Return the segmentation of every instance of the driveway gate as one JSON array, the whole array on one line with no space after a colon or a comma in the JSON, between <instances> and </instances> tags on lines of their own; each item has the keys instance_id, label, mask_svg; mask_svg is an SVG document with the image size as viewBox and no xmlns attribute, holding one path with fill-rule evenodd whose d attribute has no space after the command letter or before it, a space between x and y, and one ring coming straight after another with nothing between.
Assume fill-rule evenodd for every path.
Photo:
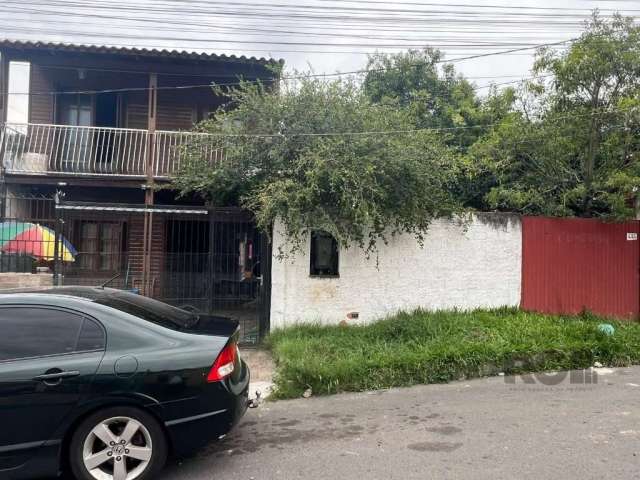
<instances>
[{"instance_id":1,"label":"driveway gate","mask_svg":"<svg viewBox=\"0 0 640 480\"><path fill-rule=\"evenodd\" d=\"M605 223L595 219L523 217L522 308L549 313L563 313L576 314L586 310L602 315L623 318L638 318L640 310L640 224L637 220L620 223Z\"/></svg>"},{"instance_id":2,"label":"driveway gate","mask_svg":"<svg viewBox=\"0 0 640 480\"><path fill-rule=\"evenodd\" d=\"M243 343L257 343L268 330L269 318L271 250L266 237L258 231L249 213L237 208L214 209L208 210L201 207L155 206L67 202L57 204L59 231L78 251L74 262L57 261L58 283L68 285L104 285L131 290L192 311L232 318L239 321Z\"/></svg>"}]
</instances>

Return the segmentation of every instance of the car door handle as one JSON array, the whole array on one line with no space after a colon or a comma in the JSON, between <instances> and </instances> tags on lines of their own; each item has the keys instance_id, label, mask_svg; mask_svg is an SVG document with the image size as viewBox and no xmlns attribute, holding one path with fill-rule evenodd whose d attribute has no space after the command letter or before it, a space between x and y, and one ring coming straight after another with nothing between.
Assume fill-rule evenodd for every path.
<instances>
[{"instance_id":1,"label":"car door handle","mask_svg":"<svg viewBox=\"0 0 640 480\"><path fill-rule=\"evenodd\" d=\"M57 372L47 373L34 377L33 380L37 381L50 382L54 382L62 380L62 379L75 377L80 375L80 371L59 371Z\"/></svg>"}]
</instances>

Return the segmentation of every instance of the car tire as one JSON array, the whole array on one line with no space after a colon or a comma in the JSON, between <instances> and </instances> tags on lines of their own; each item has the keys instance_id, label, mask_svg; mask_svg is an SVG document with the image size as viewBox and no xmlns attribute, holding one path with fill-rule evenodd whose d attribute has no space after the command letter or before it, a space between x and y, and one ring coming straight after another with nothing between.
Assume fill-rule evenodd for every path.
<instances>
[{"instance_id":1,"label":"car tire","mask_svg":"<svg viewBox=\"0 0 640 480\"><path fill-rule=\"evenodd\" d=\"M82 421L73 434L69 449L69 460L72 473L79 480L97 480L101 479L114 480L153 480L162 469L167 457L167 443L165 435L158 421L151 415L139 409L131 407L111 407L92 414Z\"/></svg>"}]
</instances>

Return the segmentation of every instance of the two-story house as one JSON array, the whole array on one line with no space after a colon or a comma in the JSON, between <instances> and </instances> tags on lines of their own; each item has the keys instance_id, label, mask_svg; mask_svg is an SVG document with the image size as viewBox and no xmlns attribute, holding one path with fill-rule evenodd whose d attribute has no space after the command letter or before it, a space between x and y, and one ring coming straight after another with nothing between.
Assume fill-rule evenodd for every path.
<instances>
[{"instance_id":1,"label":"two-story house","mask_svg":"<svg viewBox=\"0 0 640 480\"><path fill-rule=\"evenodd\" d=\"M247 214L235 208L210 210L199 199L180 199L169 189L157 189L168 184L180 165L180 145L199 133L191 132L193 126L216 110L223 101L212 90L210 85L235 83L240 78L274 83L281 62L263 59L175 51L0 40L0 157L2 168L2 221L47 226L63 237L74 251L72 257L33 256L37 263L56 270L55 281L64 284L100 284L112 278L110 285L133 289L172 303L245 319L245 335L254 335L259 317L268 315L268 248ZM202 153L214 163L224 153L204 148ZM53 197L60 191L57 205Z\"/></svg>"}]
</instances>

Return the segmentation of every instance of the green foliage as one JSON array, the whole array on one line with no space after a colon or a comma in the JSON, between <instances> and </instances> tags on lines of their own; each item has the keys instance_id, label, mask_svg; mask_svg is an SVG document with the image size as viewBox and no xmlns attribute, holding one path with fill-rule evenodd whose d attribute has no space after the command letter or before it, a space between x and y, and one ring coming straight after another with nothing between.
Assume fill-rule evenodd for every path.
<instances>
[{"instance_id":1,"label":"green foliage","mask_svg":"<svg viewBox=\"0 0 640 480\"><path fill-rule=\"evenodd\" d=\"M640 30L630 19L617 16L608 22L594 14L585 31L565 52L544 49L539 52L534 71L542 79L520 95L520 101L525 108L506 116L499 126L493 129L470 149L468 161L476 167L468 172L467 183L479 188L476 197L479 208L517 211L522 213L564 216L601 216L619 220L634 216L634 201L640 180Z\"/></svg>"},{"instance_id":2,"label":"green foliage","mask_svg":"<svg viewBox=\"0 0 640 480\"><path fill-rule=\"evenodd\" d=\"M193 145L186 153L186 160L173 185L183 193L198 192L215 205L238 204L253 211L260 227L267 231L276 219L280 219L292 241L291 247L294 251L309 229L324 229L345 245L355 244L369 252L373 251L378 240L386 241L390 235L406 231L421 239L433 217L451 214L459 208L448 187L452 182L454 155L432 131L410 132L414 128L408 111L383 104L373 104L352 82L305 79L293 88L272 92L259 85L246 83L226 94L235 108L218 112L213 120L200 125L200 130L214 135L201 140L212 143L207 147L225 149L225 162L212 165L198 153L203 145ZM356 132L389 132L399 132L361 135ZM354 135L331 135L336 132L354 132Z\"/></svg>"},{"instance_id":3,"label":"green foliage","mask_svg":"<svg viewBox=\"0 0 640 480\"><path fill-rule=\"evenodd\" d=\"M618 16L605 20L595 12L581 36L564 51L541 49L533 68L538 79L519 89L490 90L485 97L479 97L473 85L444 63L440 51L429 49L371 56L362 86L348 80L326 81L308 78L274 91L259 84L244 83L232 90L216 89L228 101L211 120L200 125L199 130L214 135L201 138L185 150L185 160L173 186L183 194L200 193L214 206L241 205L254 213L260 227L269 232L275 219L281 219L294 251L310 229L326 230L345 246L356 244L370 254L379 242L399 233L412 233L420 241L433 218L457 212L464 208L559 216L598 216L618 220L633 217L640 184L640 29L631 19ZM202 147L225 151L223 162L212 163L202 153Z\"/></svg>"},{"instance_id":4,"label":"green foliage","mask_svg":"<svg viewBox=\"0 0 640 480\"><path fill-rule=\"evenodd\" d=\"M512 90L508 89L499 96L494 90L486 102L476 95L473 85L462 76L456 74L453 65L444 63L443 55L439 50L428 48L421 50L411 50L395 54L387 54L381 53L370 56L363 86L364 92L373 102L388 105L407 110L413 124L418 128L428 128L443 129L439 134L450 145L464 151L478 139L484 131L483 126L499 121L511 109L514 99Z\"/></svg>"},{"instance_id":5,"label":"green foliage","mask_svg":"<svg viewBox=\"0 0 640 480\"><path fill-rule=\"evenodd\" d=\"M273 332L268 340L276 361L276 398L297 398L309 387L318 395L349 391L360 391L425 383L437 383L466 378L505 373L585 368L597 361L610 366L623 366L640 362L640 324L628 322L613 322L615 334L609 337L598 330L601 319L591 315L576 317L555 317L505 308L500 310L464 312L451 311L402 313L388 319L365 326L325 326L311 325L297 326Z\"/></svg>"}]
</instances>

